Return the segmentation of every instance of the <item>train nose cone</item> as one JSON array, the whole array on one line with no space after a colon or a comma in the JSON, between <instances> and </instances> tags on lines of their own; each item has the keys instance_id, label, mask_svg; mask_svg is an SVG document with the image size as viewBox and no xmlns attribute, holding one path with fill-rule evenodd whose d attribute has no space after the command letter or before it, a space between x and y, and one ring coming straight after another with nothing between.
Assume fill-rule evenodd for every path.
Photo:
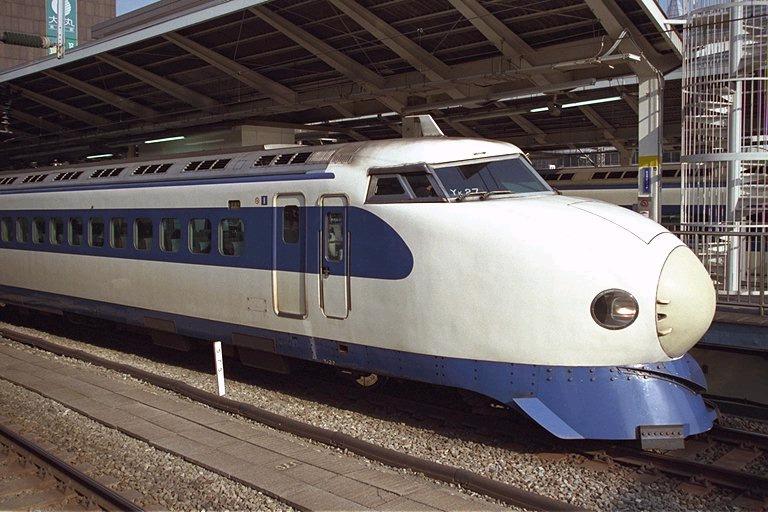
<instances>
[{"instance_id":1,"label":"train nose cone","mask_svg":"<svg viewBox=\"0 0 768 512\"><path fill-rule=\"evenodd\" d=\"M707 271L696 256L689 248L682 246L673 250L668 257L662 269L656 295L657 332L660 343L666 354L673 358L681 356L698 342L710 326L715 312L716 298L713 283Z\"/></svg>"}]
</instances>

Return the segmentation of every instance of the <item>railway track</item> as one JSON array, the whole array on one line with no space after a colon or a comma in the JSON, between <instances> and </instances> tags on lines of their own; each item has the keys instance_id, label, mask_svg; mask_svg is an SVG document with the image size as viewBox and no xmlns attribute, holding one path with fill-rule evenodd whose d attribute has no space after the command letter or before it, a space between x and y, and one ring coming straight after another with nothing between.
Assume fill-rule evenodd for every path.
<instances>
[{"instance_id":1,"label":"railway track","mask_svg":"<svg viewBox=\"0 0 768 512\"><path fill-rule=\"evenodd\" d=\"M130 375L141 380L220 410L239 415L279 430L355 453L362 456L391 466L409 469L435 479L459 485L467 489L499 500L508 504L532 510L562 511L581 510L577 507L462 469L434 462L370 443L346 434L318 427L253 406L195 388L183 382L120 363L114 362L79 350L61 346L38 337L0 327L0 336L63 356L72 358Z\"/></svg>"},{"instance_id":2,"label":"railway track","mask_svg":"<svg viewBox=\"0 0 768 512\"><path fill-rule=\"evenodd\" d=\"M686 449L667 453L645 452L628 443L560 442L548 436L531 436L522 443L508 434L520 429L510 429L509 414L492 410L486 415L467 414L467 408L453 407L391 395L385 392L372 395L368 392L351 389L337 382L324 381L323 392L335 403L341 396L379 408L388 408L420 418L427 418L440 424L464 427L489 440L506 439L524 449L536 445L542 452L560 454L579 453L598 467L619 464L635 468L640 473L650 475L662 473L680 478L686 482L705 487L717 486L734 490L761 503L768 497L768 477L745 471L751 462L768 454L768 436L740 430L717 426L710 432L687 440ZM99 364L130 373L130 368L113 368L120 365L76 350L58 346L45 340L1 328L0 335L61 354ZM244 412L246 416L268 424L281 425L299 423L265 411L259 418ZM701 462L698 457L715 443L722 443L730 448L717 450L722 454L712 461ZM454 476L439 468L416 469L439 479L455 481ZM491 484L484 480L476 484L474 490L503 499L504 489L481 490ZM366 456L395 465L407 465L393 459L393 454L361 453ZM320 432L319 441L339 446L338 433L329 438ZM196 399L208 394L188 386L189 396ZM168 378L160 377L160 387L175 387ZM243 408L230 405L226 410L243 414ZM206 398L206 403L215 407L220 407ZM351 450L360 453L360 446ZM505 502L515 501L507 496ZM362 447L364 451L371 447Z\"/></svg>"},{"instance_id":3,"label":"railway track","mask_svg":"<svg viewBox=\"0 0 768 512\"><path fill-rule=\"evenodd\" d=\"M129 500L100 483L0 422L0 510L100 510L141 511L142 509Z\"/></svg>"}]
</instances>

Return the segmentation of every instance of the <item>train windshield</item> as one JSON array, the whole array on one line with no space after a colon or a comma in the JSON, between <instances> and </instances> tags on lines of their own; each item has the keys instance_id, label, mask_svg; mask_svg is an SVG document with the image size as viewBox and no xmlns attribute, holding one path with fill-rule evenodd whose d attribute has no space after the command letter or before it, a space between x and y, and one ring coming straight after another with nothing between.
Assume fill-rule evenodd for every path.
<instances>
[{"instance_id":1,"label":"train windshield","mask_svg":"<svg viewBox=\"0 0 768 512\"><path fill-rule=\"evenodd\" d=\"M526 159L519 157L515 157L507 159L474 163L456 164L448 166L433 168L451 198L461 198L471 194L479 194L499 192L520 194L521 193L548 192L552 190L532 167Z\"/></svg>"}]
</instances>

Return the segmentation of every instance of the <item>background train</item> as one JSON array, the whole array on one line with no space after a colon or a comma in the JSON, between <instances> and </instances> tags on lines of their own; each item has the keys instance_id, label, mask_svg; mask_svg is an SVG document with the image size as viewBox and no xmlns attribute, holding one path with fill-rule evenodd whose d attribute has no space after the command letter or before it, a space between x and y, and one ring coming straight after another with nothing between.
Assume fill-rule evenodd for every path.
<instances>
[{"instance_id":1,"label":"background train","mask_svg":"<svg viewBox=\"0 0 768 512\"><path fill-rule=\"evenodd\" d=\"M539 171L543 178L554 188L569 196L598 199L607 202L632 209L636 206L638 199L637 188L638 168L618 168L602 169L598 167L586 168L577 168L566 168L556 171ZM662 168L662 214L661 223L666 226L672 226L680 224L681 186L681 169L679 164L664 164Z\"/></svg>"},{"instance_id":2,"label":"background train","mask_svg":"<svg viewBox=\"0 0 768 512\"><path fill-rule=\"evenodd\" d=\"M281 370L291 357L361 372L416 380L478 392L524 413L560 438L635 439L656 435L658 425L682 437L710 429L716 413L703 402L704 376L687 352L708 328L714 313L714 292L708 275L693 253L660 225L615 205L555 194L515 145L484 140L442 138L421 138L267 150L254 148L219 154L188 155L15 172L0 176L0 301L51 312L67 312L143 326L174 339L220 340L236 349L245 363Z\"/></svg>"}]
</instances>

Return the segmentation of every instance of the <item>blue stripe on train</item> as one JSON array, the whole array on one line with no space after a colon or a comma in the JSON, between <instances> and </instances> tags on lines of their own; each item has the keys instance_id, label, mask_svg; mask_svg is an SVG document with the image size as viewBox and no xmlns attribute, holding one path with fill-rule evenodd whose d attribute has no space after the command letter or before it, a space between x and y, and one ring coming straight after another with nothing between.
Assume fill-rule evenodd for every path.
<instances>
[{"instance_id":1,"label":"blue stripe on train","mask_svg":"<svg viewBox=\"0 0 768 512\"><path fill-rule=\"evenodd\" d=\"M575 367L520 364L434 356L367 346L364 339L338 341L184 316L16 288L0 286L0 299L33 307L58 309L142 326L146 317L173 321L178 333L198 338L233 343L233 333L274 340L275 351L281 355L353 369L475 391L522 410L553 434L561 438L636 439L638 427L644 425L682 425L686 436L710 429L716 413L705 405L699 393L705 385L703 374L695 361L687 355L677 361L628 367ZM303 328L303 322L296 321L297 328ZM248 346L247 341L240 341L241 346ZM241 335L237 340L248 340Z\"/></svg>"},{"instance_id":2,"label":"blue stripe on train","mask_svg":"<svg viewBox=\"0 0 768 512\"><path fill-rule=\"evenodd\" d=\"M301 272L315 274L319 272L319 238L322 227L322 207L302 207L304 226L299 242L305 257L294 259L277 259L274 252L275 244L284 245L281 234L275 232L282 227L283 208L257 207L239 209L217 208L201 208L70 210L0 210L0 217L12 217L15 230L15 218L23 216L31 223L35 217L45 218L45 242L40 244L11 242L0 241L0 248L28 251L83 255L122 259L143 260L201 265ZM381 279L404 279L412 272L414 260L412 252L397 232L381 218L366 210L348 206L347 226L350 233L349 268L350 276ZM94 217L102 218L107 225L112 218L124 218L128 223L128 241L125 248L117 249L110 247L108 237L103 247L88 246L88 220ZM50 218L64 218L79 217L84 223L83 246L52 245L49 240ZM220 234L218 227L221 219L238 218L244 220L245 246L243 254L237 257L223 255L218 251ZM211 250L209 254L194 254L189 251L189 232L187 226L191 219L205 218L211 221L212 229ZM158 242L162 218L177 218L181 224L180 250L174 253L161 251ZM153 225L153 242L149 251L136 250L133 243L133 222L140 218L150 218Z\"/></svg>"}]
</instances>

